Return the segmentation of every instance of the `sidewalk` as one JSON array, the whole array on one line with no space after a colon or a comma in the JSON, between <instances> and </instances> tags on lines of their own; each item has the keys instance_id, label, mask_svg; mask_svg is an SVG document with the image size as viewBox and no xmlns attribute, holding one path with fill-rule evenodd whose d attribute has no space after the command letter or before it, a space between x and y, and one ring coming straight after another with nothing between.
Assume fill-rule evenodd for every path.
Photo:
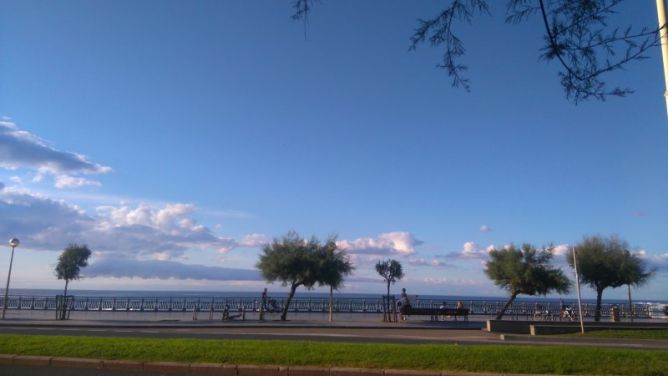
<instances>
[{"instance_id":1,"label":"sidewalk","mask_svg":"<svg viewBox=\"0 0 668 376\"><path fill-rule=\"evenodd\" d=\"M390 330L413 329L429 329L474 330L484 329L485 321L438 321L412 320L397 322L386 322L365 320L357 321L348 321L292 320L283 321L277 320L241 320L237 319L228 321L216 320L177 320L173 319L157 320L81 320L73 319L67 320L19 318L11 318L0 321L0 327L5 326L59 327L107 327L130 328L236 328L244 327L253 328L324 328L361 329L386 329Z\"/></svg>"}]
</instances>

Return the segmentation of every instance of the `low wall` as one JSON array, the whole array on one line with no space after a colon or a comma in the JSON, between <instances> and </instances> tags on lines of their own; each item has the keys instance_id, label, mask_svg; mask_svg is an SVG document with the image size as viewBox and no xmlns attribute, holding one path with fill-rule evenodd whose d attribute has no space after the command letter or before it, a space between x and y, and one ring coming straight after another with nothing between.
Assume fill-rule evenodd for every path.
<instances>
[{"instance_id":1,"label":"low wall","mask_svg":"<svg viewBox=\"0 0 668 376\"><path fill-rule=\"evenodd\" d=\"M580 326L579 322L556 322L522 321L487 320L486 325L486 330L490 332L499 333L540 335L543 334L555 334L572 333L580 331ZM606 322L584 322L585 331L598 330L616 330L633 329L637 330L644 329L659 329L668 330L668 322L637 322L633 323L627 322L620 322L616 323Z\"/></svg>"},{"instance_id":2,"label":"low wall","mask_svg":"<svg viewBox=\"0 0 668 376\"><path fill-rule=\"evenodd\" d=\"M593 322L589 323L585 323L585 332L589 331L612 330L668 330L668 323L616 323ZM576 333L581 331L580 323L564 323L560 324L544 323L537 323L530 325L530 335L544 335L559 334Z\"/></svg>"},{"instance_id":3,"label":"low wall","mask_svg":"<svg viewBox=\"0 0 668 376\"><path fill-rule=\"evenodd\" d=\"M529 334L530 326L534 322L530 321L522 321L490 320L486 320L486 330L489 332L500 333L523 334Z\"/></svg>"}]
</instances>

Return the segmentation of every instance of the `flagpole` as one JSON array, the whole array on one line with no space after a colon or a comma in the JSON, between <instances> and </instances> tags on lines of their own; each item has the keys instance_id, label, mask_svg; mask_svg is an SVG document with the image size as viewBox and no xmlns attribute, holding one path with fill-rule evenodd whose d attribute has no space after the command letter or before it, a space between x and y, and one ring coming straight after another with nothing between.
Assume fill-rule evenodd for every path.
<instances>
[{"instance_id":1,"label":"flagpole","mask_svg":"<svg viewBox=\"0 0 668 376\"><path fill-rule=\"evenodd\" d=\"M666 102L666 108L668 113L668 28L666 28L666 19L667 21L666 11L665 0L656 0L659 26L660 40L662 54L664 73L664 77L666 89L664 95Z\"/></svg>"},{"instance_id":2,"label":"flagpole","mask_svg":"<svg viewBox=\"0 0 668 376\"><path fill-rule=\"evenodd\" d=\"M573 263L575 271L576 281L576 286L578 299L579 317L580 322L581 332L583 335L585 333L584 328L581 299L580 284L579 275L577 265L577 264L576 250L574 246L572 249L573 253Z\"/></svg>"}]
</instances>

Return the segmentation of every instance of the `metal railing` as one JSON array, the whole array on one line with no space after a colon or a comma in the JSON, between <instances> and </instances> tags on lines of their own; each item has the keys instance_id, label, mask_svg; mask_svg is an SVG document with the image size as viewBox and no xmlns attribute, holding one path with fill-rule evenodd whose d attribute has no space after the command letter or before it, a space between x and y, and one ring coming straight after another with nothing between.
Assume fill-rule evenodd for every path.
<instances>
[{"instance_id":1,"label":"metal railing","mask_svg":"<svg viewBox=\"0 0 668 376\"><path fill-rule=\"evenodd\" d=\"M72 296L68 306L69 311L155 312L223 312L226 306L231 311L259 311L261 302L258 298L250 297L187 297L100 297ZM561 304L553 302L523 300L514 302L506 311L505 316L512 319L533 319L538 312L545 317L558 317L561 311ZM339 313L383 313L382 297L376 298L336 298L333 303L333 311ZM17 295L8 297L8 310L57 310L57 298L53 296L31 296ZM325 298L300 298L292 299L289 312L303 312L324 313L329 311L329 300ZM506 302L501 300L470 300L462 302L472 315L492 316L500 312ZM609 317L613 306L618 307L621 317L630 317L628 304L616 304L604 303L601 309L601 317ZM444 300L426 299L417 299L411 302L414 308L437 308L444 304ZM641 304L633 304L634 318L649 318L649 306ZM269 299L269 307L279 311L284 307L285 299ZM583 305L583 314L585 318L594 316L595 304L587 303ZM454 308L458 302L454 300L445 300L446 307ZM570 301L563 304L575 308L575 303ZM4 299L0 298L0 306L4 306Z\"/></svg>"}]
</instances>

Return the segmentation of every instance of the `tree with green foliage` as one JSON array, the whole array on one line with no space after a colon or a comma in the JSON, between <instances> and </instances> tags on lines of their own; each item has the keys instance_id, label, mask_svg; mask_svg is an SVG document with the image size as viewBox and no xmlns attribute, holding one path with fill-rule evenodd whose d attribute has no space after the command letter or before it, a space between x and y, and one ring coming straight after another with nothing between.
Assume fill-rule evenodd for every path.
<instances>
[{"instance_id":1,"label":"tree with green foliage","mask_svg":"<svg viewBox=\"0 0 668 376\"><path fill-rule=\"evenodd\" d=\"M343 285L344 277L351 274L354 268L346 252L338 248L335 237L330 237L326 242L319 250L319 256L321 273L319 284L329 286L330 290L329 301L329 321L333 320L333 291L338 289Z\"/></svg>"},{"instance_id":2,"label":"tree with green foliage","mask_svg":"<svg viewBox=\"0 0 668 376\"><path fill-rule=\"evenodd\" d=\"M71 280L78 280L80 277L81 268L88 266L88 260L91 254L91 250L85 245L81 245L73 243L66 247L59 257L55 270L57 278L65 280L64 297L64 302L67 302L67 295L68 285ZM63 308L61 319L64 319L66 310Z\"/></svg>"},{"instance_id":3,"label":"tree with green foliage","mask_svg":"<svg viewBox=\"0 0 668 376\"><path fill-rule=\"evenodd\" d=\"M616 288L625 285L639 285L643 283L651 276L652 272L647 271L641 259L630 253L628 243L614 235L607 238L596 236L585 237L575 248L577 263L577 268L582 282L589 285L596 291L597 299L594 320L600 321L601 316L602 294L607 287ZM567 261L571 267L574 267L573 253L572 249L567 255Z\"/></svg>"},{"instance_id":4,"label":"tree with green foliage","mask_svg":"<svg viewBox=\"0 0 668 376\"><path fill-rule=\"evenodd\" d=\"M350 274L352 270L352 266L344 253L337 252L335 238L330 238L323 244L314 237L309 240L302 239L295 231L291 231L280 239L276 239L270 244L264 247L259 260L256 266L268 282L280 281L285 286L289 286L290 290L281 315L281 320L286 321L290 304L298 287L303 286L308 289L312 289L316 285L327 285L338 288L341 284L344 276Z\"/></svg>"},{"instance_id":5,"label":"tree with green foliage","mask_svg":"<svg viewBox=\"0 0 668 376\"><path fill-rule=\"evenodd\" d=\"M378 261L375 267L378 274L383 277L387 285L386 313L389 317L390 311L390 285L403 278L404 276L401 263L393 259L389 259L382 261Z\"/></svg>"},{"instance_id":6,"label":"tree with green foliage","mask_svg":"<svg viewBox=\"0 0 668 376\"><path fill-rule=\"evenodd\" d=\"M646 283L652 276L654 274L654 270L649 270L643 260L638 256L626 250L622 259L622 272L621 274L624 279L628 289L629 310L631 321L633 321L634 313L631 291L632 286L638 287Z\"/></svg>"},{"instance_id":7,"label":"tree with green foliage","mask_svg":"<svg viewBox=\"0 0 668 376\"><path fill-rule=\"evenodd\" d=\"M659 33L666 25L660 27L646 26L640 28L619 24L614 16L623 0L506 0L506 10L505 19L507 23L516 24L526 22L533 17L538 17L544 43L539 55L542 60L556 62L560 69L558 76L568 99L576 103L590 98L604 100L610 96L625 96L633 92L631 88L607 86L604 77L626 69L630 63L646 59L650 50L660 45ZM414 50L421 44L442 48L442 57L437 67L444 70L452 80L452 86L470 90L470 81L466 76L467 66L460 62L466 51L464 43L456 33L457 27L462 24L471 24L475 16L490 15L489 0L451 0L434 15L425 19L419 19L410 41L409 49ZM292 16L293 20L302 20L306 26L316 0L292 0L294 12ZM643 6L652 6L643 2Z\"/></svg>"},{"instance_id":8,"label":"tree with green foliage","mask_svg":"<svg viewBox=\"0 0 668 376\"><path fill-rule=\"evenodd\" d=\"M490 259L486 264L485 273L496 285L510 292L510 298L495 319L500 320L508 308L519 294L532 295L545 295L551 292L567 293L570 286L570 281L560 269L555 268L550 265L552 253L550 248L538 249L530 244L524 244L518 249L514 245L498 250L493 250L489 253Z\"/></svg>"}]
</instances>

